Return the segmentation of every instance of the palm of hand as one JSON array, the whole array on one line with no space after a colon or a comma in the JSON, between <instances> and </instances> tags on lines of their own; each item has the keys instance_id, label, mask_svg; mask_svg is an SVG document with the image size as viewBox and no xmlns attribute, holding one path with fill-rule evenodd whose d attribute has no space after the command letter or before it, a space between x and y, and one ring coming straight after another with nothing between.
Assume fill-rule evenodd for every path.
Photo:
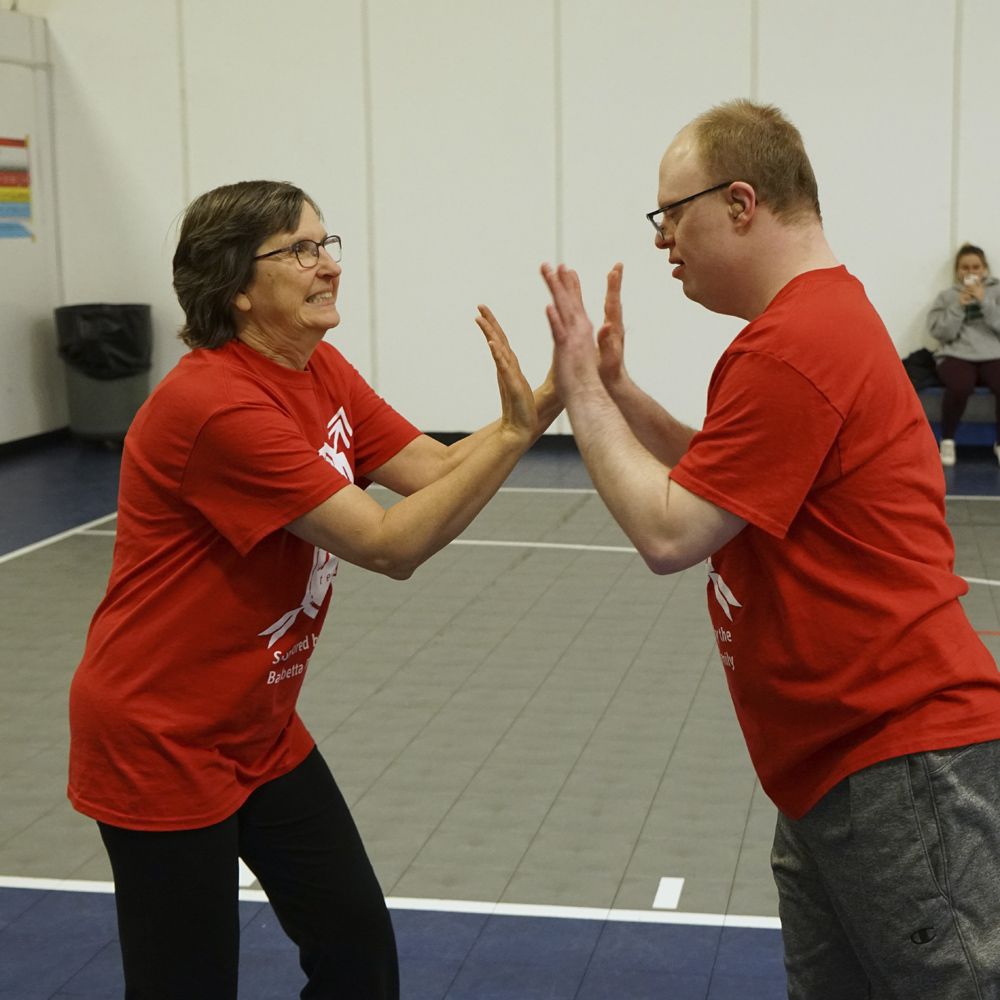
<instances>
[{"instance_id":1,"label":"palm of hand","mask_svg":"<svg viewBox=\"0 0 1000 1000\"><path fill-rule=\"evenodd\" d=\"M598 369L602 380L607 387L620 380L624 370L624 329L620 296L623 267L620 263L614 266L608 275L605 302L605 322L597 334L598 354Z\"/></svg>"},{"instance_id":2,"label":"palm of hand","mask_svg":"<svg viewBox=\"0 0 1000 1000\"><path fill-rule=\"evenodd\" d=\"M502 373L498 370L502 404L502 417L511 426L521 431L535 433L539 421L533 392L519 367L515 366Z\"/></svg>"},{"instance_id":3,"label":"palm of hand","mask_svg":"<svg viewBox=\"0 0 1000 1000\"><path fill-rule=\"evenodd\" d=\"M604 383L609 384L617 380L621 374L623 363L624 332L620 325L605 324L599 331L597 336L598 354L598 370Z\"/></svg>"}]
</instances>

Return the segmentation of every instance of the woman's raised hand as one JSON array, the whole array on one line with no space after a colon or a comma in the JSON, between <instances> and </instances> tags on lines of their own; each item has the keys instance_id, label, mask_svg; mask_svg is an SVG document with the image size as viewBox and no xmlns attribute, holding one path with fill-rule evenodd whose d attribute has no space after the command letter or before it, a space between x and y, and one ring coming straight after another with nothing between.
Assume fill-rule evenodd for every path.
<instances>
[{"instance_id":1,"label":"woman's raised hand","mask_svg":"<svg viewBox=\"0 0 1000 1000\"><path fill-rule=\"evenodd\" d=\"M484 305L478 305L480 315L475 320L485 336L495 362L502 409L500 426L533 438L538 432L538 417L534 395L520 368L517 358L510 346L503 330L489 308Z\"/></svg>"}]
</instances>

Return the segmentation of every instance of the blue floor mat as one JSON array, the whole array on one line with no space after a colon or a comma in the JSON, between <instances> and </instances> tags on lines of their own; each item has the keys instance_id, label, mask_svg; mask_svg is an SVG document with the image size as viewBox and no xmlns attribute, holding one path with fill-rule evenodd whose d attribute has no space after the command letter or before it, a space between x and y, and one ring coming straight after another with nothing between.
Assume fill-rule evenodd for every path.
<instances>
[{"instance_id":1,"label":"blue floor mat","mask_svg":"<svg viewBox=\"0 0 1000 1000\"><path fill-rule=\"evenodd\" d=\"M397 910L392 913L397 937L403 1000L705 1000L780 1000L786 995L779 931L731 928ZM114 899L110 894L4 889L0 891L0 999L5 1000L120 1000L124 992L116 933ZM267 1000L296 997L304 982L294 946L284 936L268 904L242 902L240 1000Z\"/></svg>"}]
</instances>

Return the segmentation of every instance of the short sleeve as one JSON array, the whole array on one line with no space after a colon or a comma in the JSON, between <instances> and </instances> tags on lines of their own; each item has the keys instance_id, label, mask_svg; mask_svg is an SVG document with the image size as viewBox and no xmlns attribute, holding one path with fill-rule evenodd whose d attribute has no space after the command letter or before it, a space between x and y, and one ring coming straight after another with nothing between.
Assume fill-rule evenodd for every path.
<instances>
[{"instance_id":1,"label":"short sleeve","mask_svg":"<svg viewBox=\"0 0 1000 1000\"><path fill-rule=\"evenodd\" d=\"M261 539L309 511L350 483L320 456L316 448L311 446L293 420L276 408L247 405L220 410L207 421L196 440L181 481L181 498L199 511L243 555L250 551Z\"/></svg>"},{"instance_id":2,"label":"short sleeve","mask_svg":"<svg viewBox=\"0 0 1000 1000\"><path fill-rule=\"evenodd\" d=\"M784 537L835 446L844 419L812 382L791 366L767 354L750 352L732 355L722 363L713 378L704 428L694 436L688 449L670 477L690 491L778 537Z\"/></svg>"}]
</instances>

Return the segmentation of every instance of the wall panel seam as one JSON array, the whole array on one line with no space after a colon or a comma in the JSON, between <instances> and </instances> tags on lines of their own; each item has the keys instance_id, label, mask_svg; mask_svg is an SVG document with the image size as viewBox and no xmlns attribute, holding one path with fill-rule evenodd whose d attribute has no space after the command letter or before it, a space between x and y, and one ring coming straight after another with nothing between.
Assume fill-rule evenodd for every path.
<instances>
[{"instance_id":1,"label":"wall panel seam","mask_svg":"<svg viewBox=\"0 0 1000 1000\"><path fill-rule=\"evenodd\" d=\"M45 60L41 61L33 59L26 59L10 56L0 56L0 65L9 65L22 67L30 69L35 69L48 71L52 69L52 62Z\"/></svg>"},{"instance_id":2,"label":"wall panel seam","mask_svg":"<svg viewBox=\"0 0 1000 1000\"><path fill-rule=\"evenodd\" d=\"M187 83L186 74L186 50L183 11L183 0L176 0L175 8L176 12L177 47L179 92L181 180L183 207L187 207L191 200L189 128Z\"/></svg>"},{"instance_id":3,"label":"wall panel seam","mask_svg":"<svg viewBox=\"0 0 1000 1000\"><path fill-rule=\"evenodd\" d=\"M563 261L564 241L564 151L563 116L562 59L561 35L562 31L561 0L553 0L553 58L554 80L554 129L555 182L554 189L555 231L555 251L557 261Z\"/></svg>"},{"instance_id":4,"label":"wall panel seam","mask_svg":"<svg viewBox=\"0 0 1000 1000\"><path fill-rule=\"evenodd\" d=\"M953 51L953 83L951 179L950 218L949 232L951 253L958 244L958 221L960 176L962 50L964 14L964 0L955 0L954 38Z\"/></svg>"},{"instance_id":5,"label":"wall panel seam","mask_svg":"<svg viewBox=\"0 0 1000 1000\"><path fill-rule=\"evenodd\" d=\"M66 304L61 221L59 206L59 181L57 167L55 87L55 76L51 60L51 42L47 20L42 19L42 30L46 52L50 58L39 64L45 93L48 151L44 167L47 174L47 182L46 189L49 195L51 212L50 231L52 235L55 270L55 287L57 302L61 305ZM36 75L35 85L37 98L38 79Z\"/></svg>"},{"instance_id":6,"label":"wall panel seam","mask_svg":"<svg viewBox=\"0 0 1000 1000\"><path fill-rule=\"evenodd\" d=\"M369 0L361 0L362 91L365 153L366 214L368 252L369 341L370 383L375 392L379 392L379 355L377 341L378 334L375 201L374 170L374 135Z\"/></svg>"}]
</instances>

